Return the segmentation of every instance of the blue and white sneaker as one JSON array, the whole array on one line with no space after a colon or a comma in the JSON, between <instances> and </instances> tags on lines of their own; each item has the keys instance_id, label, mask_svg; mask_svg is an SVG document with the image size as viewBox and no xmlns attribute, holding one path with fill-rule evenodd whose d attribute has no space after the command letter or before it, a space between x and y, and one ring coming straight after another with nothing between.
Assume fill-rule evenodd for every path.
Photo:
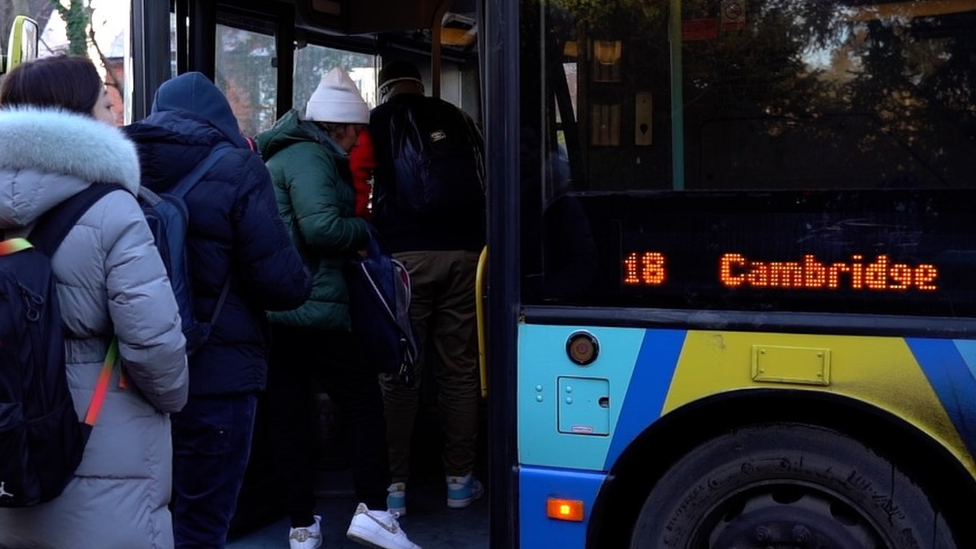
<instances>
[{"instance_id":1,"label":"blue and white sneaker","mask_svg":"<svg viewBox=\"0 0 976 549\"><path fill-rule=\"evenodd\" d=\"M472 472L464 476L446 476L448 490L447 493L447 507L457 509L468 507L474 501L482 496L484 491L482 484L474 478Z\"/></svg>"},{"instance_id":2,"label":"blue and white sneaker","mask_svg":"<svg viewBox=\"0 0 976 549\"><path fill-rule=\"evenodd\" d=\"M388 487L387 508L390 513L395 513L400 517L406 516L406 486L404 482L395 482Z\"/></svg>"}]
</instances>

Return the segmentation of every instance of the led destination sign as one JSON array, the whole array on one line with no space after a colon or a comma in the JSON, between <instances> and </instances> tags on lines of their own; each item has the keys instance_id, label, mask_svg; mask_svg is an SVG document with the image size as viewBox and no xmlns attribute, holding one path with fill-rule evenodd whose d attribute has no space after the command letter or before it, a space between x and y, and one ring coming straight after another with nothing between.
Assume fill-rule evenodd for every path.
<instances>
[{"instance_id":1,"label":"led destination sign","mask_svg":"<svg viewBox=\"0 0 976 549\"><path fill-rule=\"evenodd\" d=\"M602 268L599 281L580 302L641 308L813 313L839 313L976 318L976 191L896 190L867 191L788 191L763 193L669 192L623 195L579 195L598 247Z\"/></svg>"},{"instance_id":2,"label":"led destination sign","mask_svg":"<svg viewBox=\"0 0 976 549\"><path fill-rule=\"evenodd\" d=\"M932 292L938 290L939 269L934 264L924 263L915 265L893 261L888 255L882 254L870 259L861 254L853 254L848 261L823 261L813 254L805 254L799 260L765 261L753 259L742 253L730 252L719 255L713 274L716 284L728 288L794 289L830 292L842 290L863 290L875 292ZM621 285L633 287L658 287L668 284L670 267L667 254L657 251L627 252L622 262Z\"/></svg>"}]
</instances>

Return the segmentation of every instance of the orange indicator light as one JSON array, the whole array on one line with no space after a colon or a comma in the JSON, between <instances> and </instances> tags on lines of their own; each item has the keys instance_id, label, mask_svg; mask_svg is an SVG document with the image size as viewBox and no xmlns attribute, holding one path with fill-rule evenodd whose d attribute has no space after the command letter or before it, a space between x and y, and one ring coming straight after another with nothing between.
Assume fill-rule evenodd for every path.
<instances>
[{"instance_id":1,"label":"orange indicator light","mask_svg":"<svg viewBox=\"0 0 976 549\"><path fill-rule=\"evenodd\" d=\"M549 498L547 501L547 517L557 520L579 522L583 521L584 515L584 503L578 500L574 500L554 498Z\"/></svg>"}]
</instances>

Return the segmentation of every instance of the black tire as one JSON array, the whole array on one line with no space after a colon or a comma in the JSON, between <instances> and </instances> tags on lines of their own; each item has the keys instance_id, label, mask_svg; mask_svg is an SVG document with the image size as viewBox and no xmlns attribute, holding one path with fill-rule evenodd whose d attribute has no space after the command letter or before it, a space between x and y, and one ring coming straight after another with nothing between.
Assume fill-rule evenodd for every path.
<instances>
[{"instance_id":1,"label":"black tire","mask_svg":"<svg viewBox=\"0 0 976 549\"><path fill-rule=\"evenodd\" d=\"M745 427L710 440L676 462L653 487L640 512L631 537L630 549L794 549L956 549L951 530L924 491L891 461L849 437L830 429L804 424L776 423Z\"/></svg>"}]
</instances>

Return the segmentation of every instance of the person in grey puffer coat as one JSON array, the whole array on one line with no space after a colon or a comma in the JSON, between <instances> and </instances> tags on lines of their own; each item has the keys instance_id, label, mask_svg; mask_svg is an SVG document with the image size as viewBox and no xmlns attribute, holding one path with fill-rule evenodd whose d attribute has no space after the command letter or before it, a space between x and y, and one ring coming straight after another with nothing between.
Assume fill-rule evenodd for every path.
<instances>
[{"instance_id":1,"label":"person in grey puffer coat","mask_svg":"<svg viewBox=\"0 0 976 549\"><path fill-rule=\"evenodd\" d=\"M188 396L188 373L178 308L166 272L135 196L139 187L139 162L134 145L115 127L110 103L94 64L81 57L51 57L19 66L4 77L0 92L0 229L7 238L27 235L36 219L55 205L93 184L117 183L125 188L101 197L71 229L52 259L65 333L68 382L79 418L84 416L111 338L117 337L126 380L120 387L120 368L113 371L109 390L78 469L60 497L34 507L0 509L0 548L170 549L173 545L172 521L167 506L170 499L172 450L169 413L182 409Z\"/></svg>"}]
</instances>

